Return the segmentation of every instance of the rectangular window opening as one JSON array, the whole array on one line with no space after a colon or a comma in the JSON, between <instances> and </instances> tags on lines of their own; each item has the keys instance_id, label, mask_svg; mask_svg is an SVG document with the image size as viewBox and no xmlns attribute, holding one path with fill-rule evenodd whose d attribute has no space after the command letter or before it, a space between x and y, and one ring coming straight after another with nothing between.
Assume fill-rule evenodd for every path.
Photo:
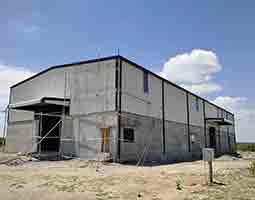
<instances>
[{"instance_id":1,"label":"rectangular window opening","mask_svg":"<svg viewBox=\"0 0 255 200\"><path fill-rule=\"evenodd\" d=\"M199 99L200 98L196 97L196 111L199 112Z\"/></svg>"},{"instance_id":2,"label":"rectangular window opening","mask_svg":"<svg viewBox=\"0 0 255 200\"><path fill-rule=\"evenodd\" d=\"M134 133L134 129L130 128L124 128L123 135L124 142L129 143L134 143L135 141Z\"/></svg>"},{"instance_id":3,"label":"rectangular window opening","mask_svg":"<svg viewBox=\"0 0 255 200\"><path fill-rule=\"evenodd\" d=\"M144 93L149 93L149 89L148 76L148 72L145 72L144 70L143 75L143 87Z\"/></svg>"}]
</instances>

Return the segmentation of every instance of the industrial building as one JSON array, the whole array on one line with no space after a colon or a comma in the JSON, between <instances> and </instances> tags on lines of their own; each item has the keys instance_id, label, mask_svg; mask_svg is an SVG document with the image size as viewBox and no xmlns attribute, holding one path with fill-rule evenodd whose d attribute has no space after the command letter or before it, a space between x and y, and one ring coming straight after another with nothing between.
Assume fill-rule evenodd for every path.
<instances>
[{"instance_id":1,"label":"industrial building","mask_svg":"<svg viewBox=\"0 0 255 200\"><path fill-rule=\"evenodd\" d=\"M210 147L215 149L216 154L231 153L235 152L235 126L234 115L222 108L163 78L141 66L119 55L51 67L11 87L8 112L6 152L29 152L45 154L54 152L61 155L77 157L88 159L96 159L101 155L119 162L134 161L138 162L155 161L165 161L174 162L201 158L203 147Z\"/></svg>"}]
</instances>

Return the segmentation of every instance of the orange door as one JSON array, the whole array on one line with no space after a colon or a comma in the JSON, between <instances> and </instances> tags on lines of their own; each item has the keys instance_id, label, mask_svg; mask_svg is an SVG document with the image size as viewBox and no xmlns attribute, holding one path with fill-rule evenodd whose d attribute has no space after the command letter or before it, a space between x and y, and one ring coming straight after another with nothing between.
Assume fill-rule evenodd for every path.
<instances>
[{"instance_id":1,"label":"orange door","mask_svg":"<svg viewBox=\"0 0 255 200\"><path fill-rule=\"evenodd\" d=\"M102 133L102 152L109 152L110 135L110 128L103 128L101 129Z\"/></svg>"}]
</instances>

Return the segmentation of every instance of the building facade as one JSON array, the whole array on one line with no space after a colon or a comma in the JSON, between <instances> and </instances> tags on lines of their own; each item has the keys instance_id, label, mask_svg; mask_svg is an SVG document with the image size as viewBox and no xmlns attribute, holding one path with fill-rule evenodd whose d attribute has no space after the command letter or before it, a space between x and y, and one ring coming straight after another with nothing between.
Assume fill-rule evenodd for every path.
<instances>
[{"instance_id":1,"label":"building facade","mask_svg":"<svg viewBox=\"0 0 255 200\"><path fill-rule=\"evenodd\" d=\"M52 67L38 74L11 87L8 120L6 152L35 152L39 153L58 152L63 155L75 156L87 159L95 159L100 155L105 155L116 161L124 162L129 161L143 162L150 161L181 161L202 158L202 148L210 147L215 149L216 154L233 153L236 145L235 134L234 115L222 108L168 81L137 64L121 56L110 57Z\"/></svg>"}]
</instances>

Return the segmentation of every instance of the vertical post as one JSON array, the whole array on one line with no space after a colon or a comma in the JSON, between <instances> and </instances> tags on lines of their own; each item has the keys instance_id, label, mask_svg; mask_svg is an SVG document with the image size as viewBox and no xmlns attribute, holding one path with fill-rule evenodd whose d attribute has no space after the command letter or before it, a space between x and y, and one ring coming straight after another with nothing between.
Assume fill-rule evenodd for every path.
<instances>
[{"instance_id":1,"label":"vertical post","mask_svg":"<svg viewBox=\"0 0 255 200\"><path fill-rule=\"evenodd\" d=\"M218 135L219 139L219 154L221 154L221 135L220 126L218 126L218 133L219 137Z\"/></svg>"},{"instance_id":2,"label":"vertical post","mask_svg":"<svg viewBox=\"0 0 255 200\"><path fill-rule=\"evenodd\" d=\"M213 183L213 169L212 162L214 158L214 153L215 153L213 148L203 148L203 160L206 162L207 161L209 168L209 182L210 184Z\"/></svg>"},{"instance_id":3,"label":"vertical post","mask_svg":"<svg viewBox=\"0 0 255 200\"><path fill-rule=\"evenodd\" d=\"M64 99L63 104L64 104L62 108L62 124L60 124L62 127L58 137L59 137L59 158L62 154L62 140L61 138L63 133L65 136L64 130L65 132L65 115L66 109L65 111L66 95L66 90L67 82L66 84L67 80L66 82L67 75L65 71L64 76L64 89L63 93Z\"/></svg>"},{"instance_id":4,"label":"vertical post","mask_svg":"<svg viewBox=\"0 0 255 200\"><path fill-rule=\"evenodd\" d=\"M227 133L228 147L228 153L231 153L231 143L230 138L229 127L227 127Z\"/></svg>"},{"instance_id":5,"label":"vertical post","mask_svg":"<svg viewBox=\"0 0 255 200\"><path fill-rule=\"evenodd\" d=\"M212 161L208 161L209 169L209 180L210 184L213 183L213 172Z\"/></svg>"},{"instance_id":6,"label":"vertical post","mask_svg":"<svg viewBox=\"0 0 255 200\"><path fill-rule=\"evenodd\" d=\"M116 64L116 68L118 76L115 78L119 78L118 79L116 82L117 86L116 84L117 95L116 100L116 107L118 116L118 120L117 124L118 132L117 151L117 158L120 163L121 153L121 98L122 80L122 62L120 56L118 56L117 59Z\"/></svg>"},{"instance_id":7,"label":"vertical post","mask_svg":"<svg viewBox=\"0 0 255 200\"><path fill-rule=\"evenodd\" d=\"M2 152L6 151L5 150L6 140L7 124L8 120L8 115L9 111L8 106L7 106L4 112L4 121L3 136L3 140L4 144L1 145L3 145Z\"/></svg>"},{"instance_id":8,"label":"vertical post","mask_svg":"<svg viewBox=\"0 0 255 200\"><path fill-rule=\"evenodd\" d=\"M42 135L42 121L43 121L42 117L42 113L40 111L39 116L40 116L39 119L39 137L40 135L39 139L40 137L39 141L41 141ZM38 147L39 153L39 157L40 159L41 149L41 142L37 145L40 145ZM38 141L35 142L38 143Z\"/></svg>"},{"instance_id":9,"label":"vertical post","mask_svg":"<svg viewBox=\"0 0 255 200\"><path fill-rule=\"evenodd\" d=\"M236 153L237 150L236 139L235 124L235 120L234 115L232 115L233 125L232 124L233 128L234 140L234 152L232 153Z\"/></svg>"},{"instance_id":10,"label":"vertical post","mask_svg":"<svg viewBox=\"0 0 255 200\"><path fill-rule=\"evenodd\" d=\"M189 108L189 94L190 93L186 92L186 98L187 112L187 124L188 138L188 151L190 152L191 151L190 136L190 123Z\"/></svg>"},{"instance_id":11,"label":"vertical post","mask_svg":"<svg viewBox=\"0 0 255 200\"><path fill-rule=\"evenodd\" d=\"M203 100L203 109L204 123L204 139L205 149L207 146L207 139L206 136L207 138L206 133L206 117L205 104L205 100Z\"/></svg>"},{"instance_id":12,"label":"vertical post","mask_svg":"<svg viewBox=\"0 0 255 200\"><path fill-rule=\"evenodd\" d=\"M163 153L165 156L166 151L166 147L165 136L165 115L164 100L164 81L162 78L162 124L163 132L162 130L163 136Z\"/></svg>"}]
</instances>

